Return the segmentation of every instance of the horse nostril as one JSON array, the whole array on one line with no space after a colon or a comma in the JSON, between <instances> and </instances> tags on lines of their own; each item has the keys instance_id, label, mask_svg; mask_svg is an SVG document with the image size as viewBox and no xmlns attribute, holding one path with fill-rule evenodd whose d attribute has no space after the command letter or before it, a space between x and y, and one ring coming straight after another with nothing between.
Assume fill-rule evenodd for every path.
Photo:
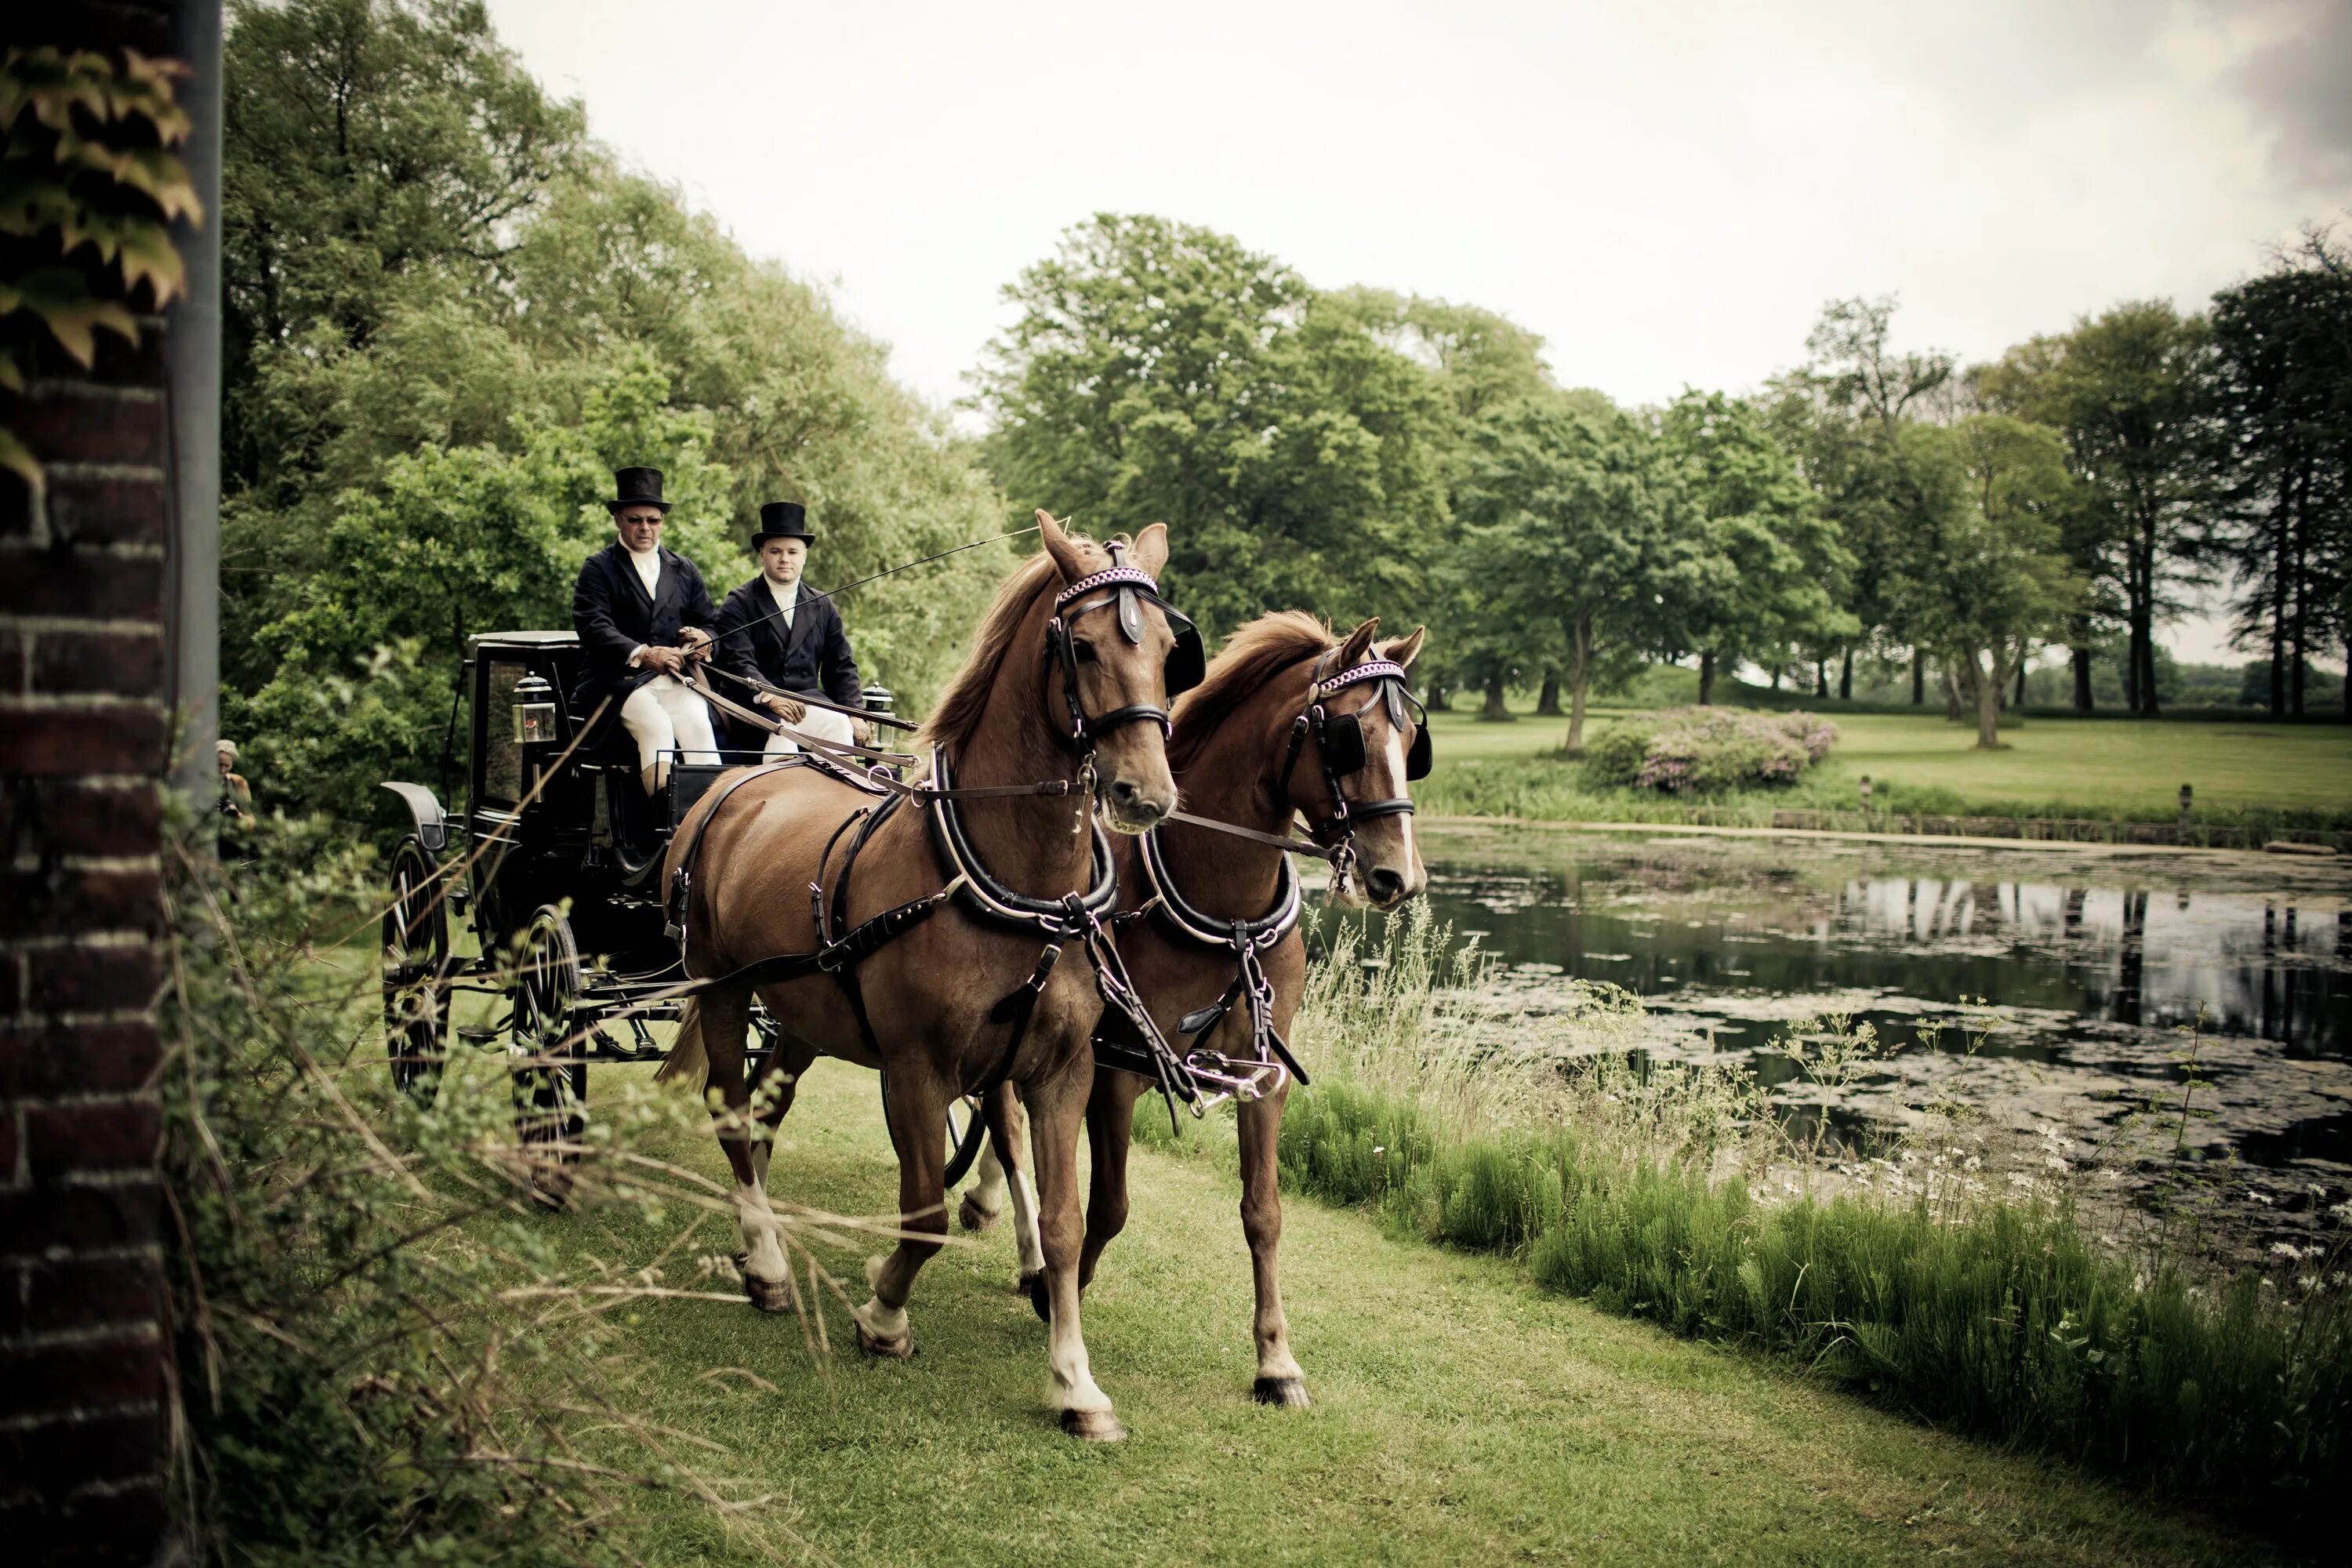
<instances>
[{"instance_id":1,"label":"horse nostril","mask_svg":"<svg viewBox=\"0 0 2352 1568\"><path fill-rule=\"evenodd\" d=\"M1402 877L1394 870L1387 868L1375 868L1368 873L1366 879L1367 888L1376 902L1384 905L1395 902L1402 896L1404 884Z\"/></svg>"},{"instance_id":2,"label":"horse nostril","mask_svg":"<svg viewBox=\"0 0 2352 1568\"><path fill-rule=\"evenodd\" d=\"M1139 788L1132 780L1119 779L1111 784L1109 793L1116 803L1123 806L1129 806L1135 804L1141 793Z\"/></svg>"}]
</instances>

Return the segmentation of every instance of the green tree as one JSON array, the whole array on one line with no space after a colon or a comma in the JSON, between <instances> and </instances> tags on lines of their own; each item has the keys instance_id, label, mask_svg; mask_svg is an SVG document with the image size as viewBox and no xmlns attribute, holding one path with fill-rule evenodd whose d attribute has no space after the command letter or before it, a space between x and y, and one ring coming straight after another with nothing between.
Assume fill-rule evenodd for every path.
<instances>
[{"instance_id":1,"label":"green tree","mask_svg":"<svg viewBox=\"0 0 2352 1568\"><path fill-rule=\"evenodd\" d=\"M1056 255L1026 269L1005 292L1021 319L992 345L976 382L992 428L982 446L991 472L1019 508L1045 504L1104 532L1164 521L1171 526L1171 579L1206 629L1220 633L1268 607L1302 604L1340 618L1382 612L1416 596L1425 541L1444 521L1449 412L1424 368L1373 335L1356 306L1319 295L1288 268L1221 234L1157 217L1104 214L1067 232Z\"/></svg>"},{"instance_id":2,"label":"green tree","mask_svg":"<svg viewBox=\"0 0 2352 1568\"><path fill-rule=\"evenodd\" d=\"M2207 325L2162 300L2124 303L2058 337L2032 339L1974 378L1985 406L2059 429L2065 437L2084 506L2068 534L2075 561L2116 588L2127 642L2126 703L2134 713L2152 715L2159 710L2153 635L2158 619L2175 606L2168 592L2193 559L2200 520L2212 495L2215 456L2206 415Z\"/></svg>"},{"instance_id":3,"label":"green tree","mask_svg":"<svg viewBox=\"0 0 2352 1568\"><path fill-rule=\"evenodd\" d=\"M2325 229L2313 229L2300 249L2284 254L2269 272L2217 293L2213 302L2213 403L2226 469L2226 506L2215 552L2232 566L2240 586L2234 628L2242 643L2268 645L2267 704L2273 714L2304 715L2310 657L2346 635L2341 612L2352 563L2352 261Z\"/></svg>"},{"instance_id":4,"label":"green tree","mask_svg":"<svg viewBox=\"0 0 2352 1568\"><path fill-rule=\"evenodd\" d=\"M1908 470L1942 518L1937 550L1913 555L1902 586L1910 619L1922 637L1944 650L1947 667L1962 675L1959 693L1974 706L1979 748L1999 747L1998 722L2005 694L2028 655L2032 639L2056 630L2074 604L2080 588L2064 558L2059 519L2066 513L2074 484L2063 439L2049 428L2000 415L1976 415L1948 426L1916 425L1905 431Z\"/></svg>"},{"instance_id":5,"label":"green tree","mask_svg":"<svg viewBox=\"0 0 2352 1568\"><path fill-rule=\"evenodd\" d=\"M1710 704L1717 672L1736 667L1742 655L1799 644L1832 647L1860 633L1860 623L1841 603L1855 563L1794 463L1771 435L1755 406L1720 393L1686 392L1665 410L1658 430L1667 460L1679 465L1687 491L1706 526L1707 549L1727 567L1704 578L1704 592L1683 606L1686 634L1700 654L1699 703Z\"/></svg>"},{"instance_id":6,"label":"green tree","mask_svg":"<svg viewBox=\"0 0 2352 1568\"><path fill-rule=\"evenodd\" d=\"M1595 682L1630 675L1645 656L1672 655L1686 646L1682 609L1708 591L1724 563L1708 552L1701 520L1675 466L1664 460L1654 437L1621 411L1596 413L1570 395L1549 394L1501 405L1474 428L1455 500L1465 527L1464 563L1486 584L1485 615L1501 629L1548 627L1571 700L1566 751L1580 753L1588 699Z\"/></svg>"}]
</instances>

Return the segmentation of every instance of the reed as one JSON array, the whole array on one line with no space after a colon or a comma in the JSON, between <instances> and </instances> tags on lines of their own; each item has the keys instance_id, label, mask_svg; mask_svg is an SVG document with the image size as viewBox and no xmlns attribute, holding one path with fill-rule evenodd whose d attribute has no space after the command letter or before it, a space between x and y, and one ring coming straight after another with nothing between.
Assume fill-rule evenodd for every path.
<instances>
[{"instance_id":1,"label":"reed","mask_svg":"<svg viewBox=\"0 0 2352 1568\"><path fill-rule=\"evenodd\" d=\"M1360 1205L1433 1243L1517 1255L1538 1283L1674 1330L1796 1358L1811 1370L1973 1435L2032 1443L2197 1500L2265 1510L2270 1521L2306 1521L2352 1473L2352 1309L2341 1243L2299 1250L2286 1277L2205 1277L2158 1253L2132 1257L2098 1242L2063 1182L1989 1183L1969 1171L1949 1123L1931 1122L1919 1145L1874 1162L1782 1131L1759 1090L1732 1068L1649 1065L1622 1047L1629 999L1596 991L1589 1007L1547 1024L1521 1014L1475 958L1448 960L1446 931L1424 918L1392 921L1368 984L1356 980L1364 936L1336 933L1295 1030L1321 1077L1290 1103L1280 1139L1286 1184L1337 1205ZM1830 1075L1870 1048L1856 1034L1828 1032L1829 1046L1791 1048Z\"/></svg>"}]
</instances>

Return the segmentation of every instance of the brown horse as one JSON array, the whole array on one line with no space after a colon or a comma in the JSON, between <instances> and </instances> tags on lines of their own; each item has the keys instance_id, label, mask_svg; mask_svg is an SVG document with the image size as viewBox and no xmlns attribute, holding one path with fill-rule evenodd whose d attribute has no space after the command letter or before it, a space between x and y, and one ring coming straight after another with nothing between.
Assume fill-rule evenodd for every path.
<instances>
[{"instance_id":1,"label":"brown horse","mask_svg":"<svg viewBox=\"0 0 2352 1568\"><path fill-rule=\"evenodd\" d=\"M1189 814L1280 836L1302 814L1325 842L1334 837L1335 788L1354 806L1373 806L1350 835L1356 858L1348 902L1391 909L1426 886L1405 792L1414 732L1396 722L1404 704L1387 700L1373 661L1408 668L1423 647L1423 631L1375 647L1376 621L1366 622L1342 641L1312 617L1293 612L1267 616L1241 629L1176 710L1169 753ZM1270 918L1297 895L1281 849L1173 821L1157 828L1158 879L1142 864L1147 845L1121 839L1118 854L1122 910L1159 908L1120 926L1119 954L1163 1033L1176 1040L1180 1020L1226 997L1240 967L1234 948L1209 946L1198 934L1239 921L1265 923L1259 956L1274 1029L1286 1038L1304 991L1307 957L1300 934ZM1245 1231L1255 1284L1256 1398L1301 1408L1309 1403L1302 1373L1289 1348L1276 1263L1281 1227L1276 1144L1289 1083L1236 1106ZM1093 1170L1078 1279L1081 1290L1129 1215L1126 1167L1137 1098L1153 1086L1137 1074L1098 1067L1085 1115ZM986 1228L1012 1201L1024 1287L1045 1311L1034 1202L1016 1151L1022 1108L1008 1087L988 1098L991 1142L958 1215L966 1229ZM1363 742L1361 767L1326 769L1322 733L1301 721L1320 700L1358 719ZM1197 1041L1237 1060L1265 1060L1246 1002L1234 1004ZM1166 907L1171 896L1183 907L1181 924Z\"/></svg>"},{"instance_id":2,"label":"brown horse","mask_svg":"<svg viewBox=\"0 0 2352 1568\"><path fill-rule=\"evenodd\" d=\"M1061 798L992 798L960 803L948 820L961 823L963 896L940 902L843 976L819 972L772 984L724 980L696 999L661 1077L700 1076L735 1182L748 1294L764 1310L788 1310L793 1288L764 1188L774 1133L813 1058L825 1053L883 1071L888 1128L900 1162L900 1223L912 1234L866 1268L874 1294L852 1314L861 1350L901 1357L913 1351L906 1305L916 1276L946 1233L943 1186L946 1112L952 1098L1000 1080L1019 1086L1031 1110L1050 1321L1052 1391L1066 1431L1094 1439L1123 1436L1109 1402L1091 1377L1079 1324L1077 1136L1090 1080L1089 1039L1103 1002L1087 960L1076 952L1045 971L1039 935L994 924L964 904L987 874L1005 897L1055 901L1087 890L1094 878L1093 800L1074 788ZM1150 828L1176 804L1160 721L1165 716L1167 674L1180 624L1151 598L1085 584L1118 564L1104 548L1064 531L1041 511L1045 551L1008 579L923 734L961 793L1092 777L1104 817L1126 835ZM730 976L741 966L824 946L810 889L822 883L831 900L851 856L856 867L837 931L940 893L950 883L930 836L942 805L881 811L875 797L809 766L722 777L678 832L666 876L692 860L687 901L688 969L698 976ZM743 1073L749 1010L754 991L783 1029L755 1104ZM1166 530L1155 524L1135 540L1124 565L1155 575L1167 559ZM839 853L846 824L863 811L863 842ZM1003 1005L1027 994L1025 1033Z\"/></svg>"}]
</instances>

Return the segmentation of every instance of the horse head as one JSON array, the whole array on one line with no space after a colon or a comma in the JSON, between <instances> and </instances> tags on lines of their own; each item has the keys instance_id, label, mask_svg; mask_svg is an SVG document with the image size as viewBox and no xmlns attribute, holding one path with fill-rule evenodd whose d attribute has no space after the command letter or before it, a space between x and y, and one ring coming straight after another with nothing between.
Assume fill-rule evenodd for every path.
<instances>
[{"instance_id":1,"label":"horse head","mask_svg":"<svg viewBox=\"0 0 2352 1568\"><path fill-rule=\"evenodd\" d=\"M1097 800L1108 825L1122 833L1138 834L1155 826L1176 805L1177 792L1165 751L1171 677L1180 690L1186 676L1197 679L1198 633L1159 595L1157 580L1169 557L1165 525L1151 523L1132 541L1101 545L1068 534L1048 512L1036 513L1044 543L1064 582L1047 625L1051 710L1091 757Z\"/></svg>"},{"instance_id":2,"label":"horse head","mask_svg":"<svg viewBox=\"0 0 2352 1568\"><path fill-rule=\"evenodd\" d=\"M1404 637L1379 643L1377 616L1355 627L1320 670L1308 700L1322 709L1326 718L1308 732L1302 764L1288 772L1290 803L1314 825L1318 840L1328 841L1344 832L1355 862L1340 899L1350 905L1390 910L1423 889L1428 879L1413 833L1410 781L1426 773L1429 758L1426 716L1411 707L1404 679L1423 646L1425 626Z\"/></svg>"}]
</instances>

